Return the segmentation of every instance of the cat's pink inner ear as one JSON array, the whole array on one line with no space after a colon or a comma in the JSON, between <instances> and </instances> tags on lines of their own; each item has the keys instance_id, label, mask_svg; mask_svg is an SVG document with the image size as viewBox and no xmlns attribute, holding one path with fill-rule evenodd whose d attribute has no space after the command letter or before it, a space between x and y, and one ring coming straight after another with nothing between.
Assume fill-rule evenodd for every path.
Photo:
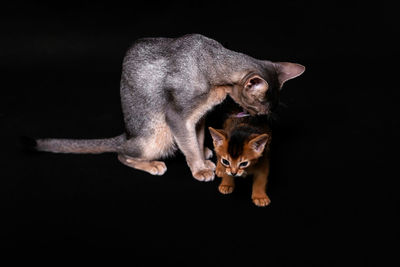
<instances>
[{"instance_id":1,"label":"cat's pink inner ear","mask_svg":"<svg viewBox=\"0 0 400 267\"><path fill-rule=\"evenodd\" d=\"M270 136L267 134L261 134L254 138L249 141L249 144L252 149L256 152L258 153L262 153L265 147L265 146L269 140Z\"/></svg>"},{"instance_id":2,"label":"cat's pink inner ear","mask_svg":"<svg viewBox=\"0 0 400 267\"><path fill-rule=\"evenodd\" d=\"M226 140L227 136L226 132L224 130L220 129L215 129L211 127L209 127L209 130L215 146L220 146Z\"/></svg>"},{"instance_id":3,"label":"cat's pink inner ear","mask_svg":"<svg viewBox=\"0 0 400 267\"><path fill-rule=\"evenodd\" d=\"M249 91L252 94L256 94L263 93L268 90L268 83L258 75L255 75L251 77L245 82L245 89Z\"/></svg>"},{"instance_id":4,"label":"cat's pink inner ear","mask_svg":"<svg viewBox=\"0 0 400 267\"><path fill-rule=\"evenodd\" d=\"M303 65L295 63L287 62L275 62L274 64L276 68L278 74L278 78L280 85L281 89L284 83L289 80L299 76L305 71L305 67Z\"/></svg>"}]
</instances>

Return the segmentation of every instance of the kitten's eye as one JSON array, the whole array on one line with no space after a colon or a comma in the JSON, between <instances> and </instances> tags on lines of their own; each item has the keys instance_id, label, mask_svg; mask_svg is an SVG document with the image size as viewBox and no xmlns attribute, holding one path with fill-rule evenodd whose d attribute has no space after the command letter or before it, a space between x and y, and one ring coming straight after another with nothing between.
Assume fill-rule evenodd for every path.
<instances>
[{"instance_id":1,"label":"kitten's eye","mask_svg":"<svg viewBox=\"0 0 400 267\"><path fill-rule=\"evenodd\" d=\"M245 162L241 162L239 166L240 167L246 167L250 164L249 163L248 161L243 161Z\"/></svg>"},{"instance_id":2,"label":"kitten's eye","mask_svg":"<svg viewBox=\"0 0 400 267\"><path fill-rule=\"evenodd\" d=\"M221 161L223 165L228 166L230 165L230 162L227 160L222 158Z\"/></svg>"}]
</instances>

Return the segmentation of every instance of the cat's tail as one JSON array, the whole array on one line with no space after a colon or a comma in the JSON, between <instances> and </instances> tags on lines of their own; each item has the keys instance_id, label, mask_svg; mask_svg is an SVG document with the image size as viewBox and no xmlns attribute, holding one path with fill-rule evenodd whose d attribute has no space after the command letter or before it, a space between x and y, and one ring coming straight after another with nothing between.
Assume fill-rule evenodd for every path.
<instances>
[{"instance_id":1,"label":"cat's tail","mask_svg":"<svg viewBox=\"0 0 400 267\"><path fill-rule=\"evenodd\" d=\"M126 140L125 134L123 134L112 138L100 139L41 139L31 140L31 146L34 150L41 151L51 152L56 153L85 153L96 154L108 152L118 152L122 150L122 145Z\"/></svg>"}]
</instances>

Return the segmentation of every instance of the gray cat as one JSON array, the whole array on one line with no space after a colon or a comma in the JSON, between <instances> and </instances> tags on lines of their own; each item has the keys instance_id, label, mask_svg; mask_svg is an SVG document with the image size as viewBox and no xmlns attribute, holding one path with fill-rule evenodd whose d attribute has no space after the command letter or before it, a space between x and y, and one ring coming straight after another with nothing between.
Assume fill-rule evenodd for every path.
<instances>
[{"instance_id":1,"label":"gray cat","mask_svg":"<svg viewBox=\"0 0 400 267\"><path fill-rule=\"evenodd\" d=\"M118 159L125 165L157 175L163 175L167 169L164 162L155 160L171 155L179 148L183 153L193 176L199 181L211 181L214 177L215 165L209 159L212 155L212 151L204 146L204 130L205 124L204 115L212 108L223 101L228 95L246 111L252 115L259 114L269 114L277 105L279 92L284 82L302 74L305 68L301 65L293 63L258 60L246 55L229 50L216 41L198 34L191 34L176 38L146 38L136 41L127 52L123 62L120 92L126 132L119 136L107 139L81 140L63 139L36 139L36 150L60 153L93 153L114 152L118 153Z\"/></svg>"}]
</instances>

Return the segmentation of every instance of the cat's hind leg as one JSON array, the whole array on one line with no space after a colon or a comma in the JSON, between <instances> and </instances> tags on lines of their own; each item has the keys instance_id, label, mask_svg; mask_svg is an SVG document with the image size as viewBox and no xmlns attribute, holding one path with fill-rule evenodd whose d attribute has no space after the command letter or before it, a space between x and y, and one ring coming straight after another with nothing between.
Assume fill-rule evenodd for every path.
<instances>
[{"instance_id":1,"label":"cat's hind leg","mask_svg":"<svg viewBox=\"0 0 400 267\"><path fill-rule=\"evenodd\" d=\"M128 139L125 143L118 156L118 159L125 165L137 169L145 171L153 175L162 175L166 172L167 168L164 162L155 160L157 159L164 158L173 154L176 149L174 143L173 135L165 122L164 115L160 113L154 113L148 120L149 125L143 127L139 136Z\"/></svg>"},{"instance_id":2,"label":"cat's hind leg","mask_svg":"<svg viewBox=\"0 0 400 267\"><path fill-rule=\"evenodd\" d=\"M118 154L118 158L120 162L127 166L140 170L147 172L153 175L162 175L166 172L167 168L164 162L160 161L151 161L138 158L129 157L129 156L122 154Z\"/></svg>"}]
</instances>

